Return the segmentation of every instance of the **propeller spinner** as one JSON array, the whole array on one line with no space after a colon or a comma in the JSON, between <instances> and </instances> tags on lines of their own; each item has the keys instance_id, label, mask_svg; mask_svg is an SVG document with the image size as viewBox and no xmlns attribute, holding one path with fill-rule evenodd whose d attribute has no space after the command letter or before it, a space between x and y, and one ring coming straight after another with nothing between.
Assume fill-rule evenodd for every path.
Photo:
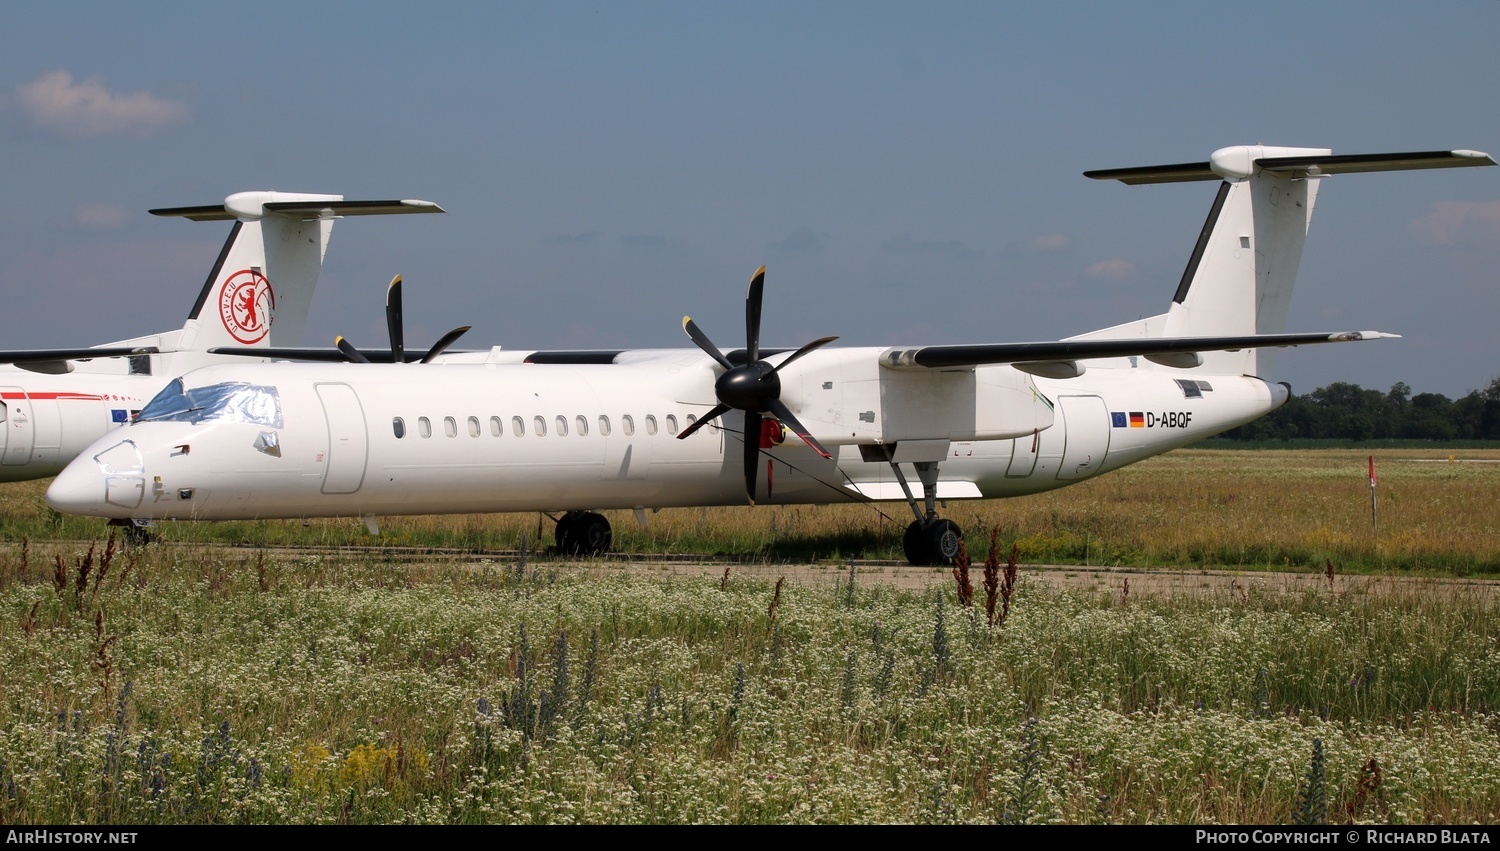
<instances>
[{"instance_id":1,"label":"propeller spinner","mask_svg":"<svg viewBox=\"0 0 1500 851\"><path fill-rule=\"evenodd\" d=\"M812 448L826 459L832 455L813 437L780 399L781 384L778 372L790 363L837 338L833 336L821 338L806 344L775 366L760 358L760 323L765 270L763 265L750 279L746 302L747 362L737 367L725 356L689 317L683 317L684 328L690 339L724 368L715 383L716 405L701 418L678 434L678 439L685 438L709 422L732 410L744 411L744 469L747 492L753 504L758 476L759 439L763 415L769 414L790 428Z\"/></svg>"},{"instance_id":2,"label":"propeller spinner","mask_svg":"<svg viewBox=\"0 0 1500 851\"><path fill-rule=\"evenodd\" d=\"M386 301L386 317L390 341L391 363L404 363L410 361L405 353L404 341L402 301L402 276L397 274L388 285ZM462 326L449 331L420 358L420 363L429 363L444 351L472 327ZM372 363L371 359L356 349L347 339L341 335L336 338L335 345L351 363Z\"/></svg>"}]
</instances>

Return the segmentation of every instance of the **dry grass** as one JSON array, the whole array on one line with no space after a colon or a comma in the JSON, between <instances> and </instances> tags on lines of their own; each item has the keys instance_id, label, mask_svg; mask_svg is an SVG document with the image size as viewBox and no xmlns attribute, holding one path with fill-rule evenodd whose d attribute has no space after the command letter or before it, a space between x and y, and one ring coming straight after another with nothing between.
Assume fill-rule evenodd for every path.
<instances>
[{"instance_id":1,"label":"dry grass","mask_svg":"<svg viewBox=\"0 0 1500 851\"><path fill-rule=\"evenodd\" d=\"M1022 561L1088 565L1263 568L1324 571L1330 561L1338 572L1402 572L1427 575L1500 576L1500 484L1500 450L1201 450L1185 449L1053 492L1014 499L948 503L942 511L969 532L969 554L977 561L987 556L989 531L996 528L1004 556L1015 546ZM900 558L900 536L911 516L903 504L690 508L654 512L643 529L627 511L606 512L615 528L614 549L624 553L707 553L776 561L860 558ZM552 543L552 521L532 513L382 518L381 544L540 551ZM161 533L171 540L339 545L375 544L357 519L164 525ZM50 515L41 499L45 483L0 484L0 534L14 542L24 537L102 538L101 522ZM1372 522L1366 459L1374 453L1377 465L1378 526Z\"/></svg>"}]
</instances>

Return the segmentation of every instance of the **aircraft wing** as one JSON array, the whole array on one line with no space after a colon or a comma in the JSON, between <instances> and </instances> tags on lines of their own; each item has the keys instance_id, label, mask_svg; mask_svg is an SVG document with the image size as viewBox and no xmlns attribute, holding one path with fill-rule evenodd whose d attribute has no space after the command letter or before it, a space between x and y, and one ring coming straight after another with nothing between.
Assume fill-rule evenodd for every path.
<instances>
[{"instance_id":1,"label":"aircraft wing","mask_svg":"<svg viewBox=\"0 0 1500 851\"><path fill-rule=\"evenodd\" d=\"M71 360L89 360L94 358L119 357L160 353L159 348L152 346L136 346L134 347L105 347L66 349L0 350L0 363L31 364L54 362L60 363Z\"/></svg>"},{"instance_id":2,"label":"aircraft wing","mask_svg":"<svg viewBox=\"0 0 1500 851\"><path fill-rule=\"evenodd\" d=\"M994 364L1009 364L1025 372L1052 377L1072 377L1083 373L1076 361L1095 358L1140 357L1168 366L1190 367L1202 362L1197 353L1208 351L1231 351L1249 348L1285 347L1400 337L1394 334L1372 331L1352 331L1212 337L1098 339L1000 344L951 345L888 349L880 357L881 366L894 369L936 369Z\"/></svg>"},{"instance_id":3,"label":"aircraft wing","mask_svg":"<svg viewBox=\"0 0 1500 851\"><path fill-rule=\"evenodd\" d=\"M262 348L240 347L212 347L207 350L208 354L240 356L276 360L290 360L320 362L344 362L349 360L345 354L336 348L286 348L268 347ZM373 351L369 353L369 359L374 362L391 362L390 352Z\"/></svg>"},{"instance_id":4,"label":"aircraft wing","mask_svg":"<svg viewBox=\"0 0 1500 851\"><path fill-rule=\"evenodd\" d=\"M337 348L306 348L274 347L262 348L240 347L212 347L207 350L208 354L251 357L261 359L319 362L349 362L349 355ZM396 362L389 350L376 349L360 352L370 363L391 363ZM413 363L424 357L426 351L406 351L402 362ZM445 354L473 354L467 350L444 351Z\"/></svg>"},{"instance_id":5,"label":"aircraft wing","mask_svg":"<svg viewBox=\"0 0 1500 851\"><path fill-rule=\"evenodd\" d=\"M1277 347L1395 338L1399 335L1373 331L1351 331L1221 337L1139 338L963 345L948 345L887 349L879 357L882 367L898 369L936 369L985 365L1010 364L1034 374L1057 375L1059 366L1065 374L1072 363L1086 359L1140 356L1168 366L1195 366L1198 352ZM537 350L526 355L523 362L542 364L612 364L634 351L648 356L696 350ZM208 353L264 358L321 362L342 362L350 359L337 348L260 348L214 347ZM390 351L377 350L363 352L370 362L393 363ZM747 353L741 348L725 355L734 365L747 362ZM761 354L770 359L791 349L766 348ZM408 363L421 358L420 353L407 352Z\"/></svg>"}]
</instances>

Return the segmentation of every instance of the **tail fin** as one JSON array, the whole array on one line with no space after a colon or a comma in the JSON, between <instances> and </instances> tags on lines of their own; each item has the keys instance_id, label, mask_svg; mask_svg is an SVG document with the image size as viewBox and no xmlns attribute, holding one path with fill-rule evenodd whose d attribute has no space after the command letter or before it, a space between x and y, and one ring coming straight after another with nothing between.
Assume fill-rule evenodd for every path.
<instances>
[{"instance_id":1,"label":"tail fin","mask_svg":"<svg viewBox=\"0 0 1500 851\"><path fill-rule=\"evenodd\" d=\"M1234 336L1281 333L1285 327L1292 291L1321 179L1332 174L1496 164L1487 155L1469 150L1336 156L1329 149L1256 146L1236 146L1215 151L1208 162L1084 172L1085 176L1133 184L1223 180L1167 313L1085 336L1090 339L1129 336ZM1270 377L1271 349L1247 349L1237 352L1202 352L1198 368L1220 374L1239 373Z\"/></svg>"},{"instance_id":2,"label":"tail fin","mask_svg":"<svg viewBox=\"0 0 1500 851\"><path fill-rule=\"evenodd\" d=\"M347 201L341 196L262 191L237 193L226 198L223 205L154 209L151 214L200 221L234 221L233 227L182 329L160 335L161 373L176 374L218 359L206 352L214 346L285 347L299 345L334 221L344 216L444 212L438 205L419 200Z\"/></svg>"}]
</instances>

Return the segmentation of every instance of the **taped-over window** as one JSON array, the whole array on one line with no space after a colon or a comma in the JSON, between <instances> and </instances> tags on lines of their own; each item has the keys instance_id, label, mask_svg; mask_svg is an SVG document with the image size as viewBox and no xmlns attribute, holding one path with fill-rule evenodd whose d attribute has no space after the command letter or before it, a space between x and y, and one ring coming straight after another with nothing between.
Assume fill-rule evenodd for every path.
<instances>
[{"instance_id":1,"label":"taped-over window","mask_svg":"<svg viewBox=\"0 0 1500 851\"><path fill-rule=\"evenodd\" d=\"M237 422L282 429L283 421L279 395L274 387L238 382L229 382L184 390L182 379L174 379L136 415L136 422L183 422L196 423L212 421Z\"/></svg>"}]
</instances>

